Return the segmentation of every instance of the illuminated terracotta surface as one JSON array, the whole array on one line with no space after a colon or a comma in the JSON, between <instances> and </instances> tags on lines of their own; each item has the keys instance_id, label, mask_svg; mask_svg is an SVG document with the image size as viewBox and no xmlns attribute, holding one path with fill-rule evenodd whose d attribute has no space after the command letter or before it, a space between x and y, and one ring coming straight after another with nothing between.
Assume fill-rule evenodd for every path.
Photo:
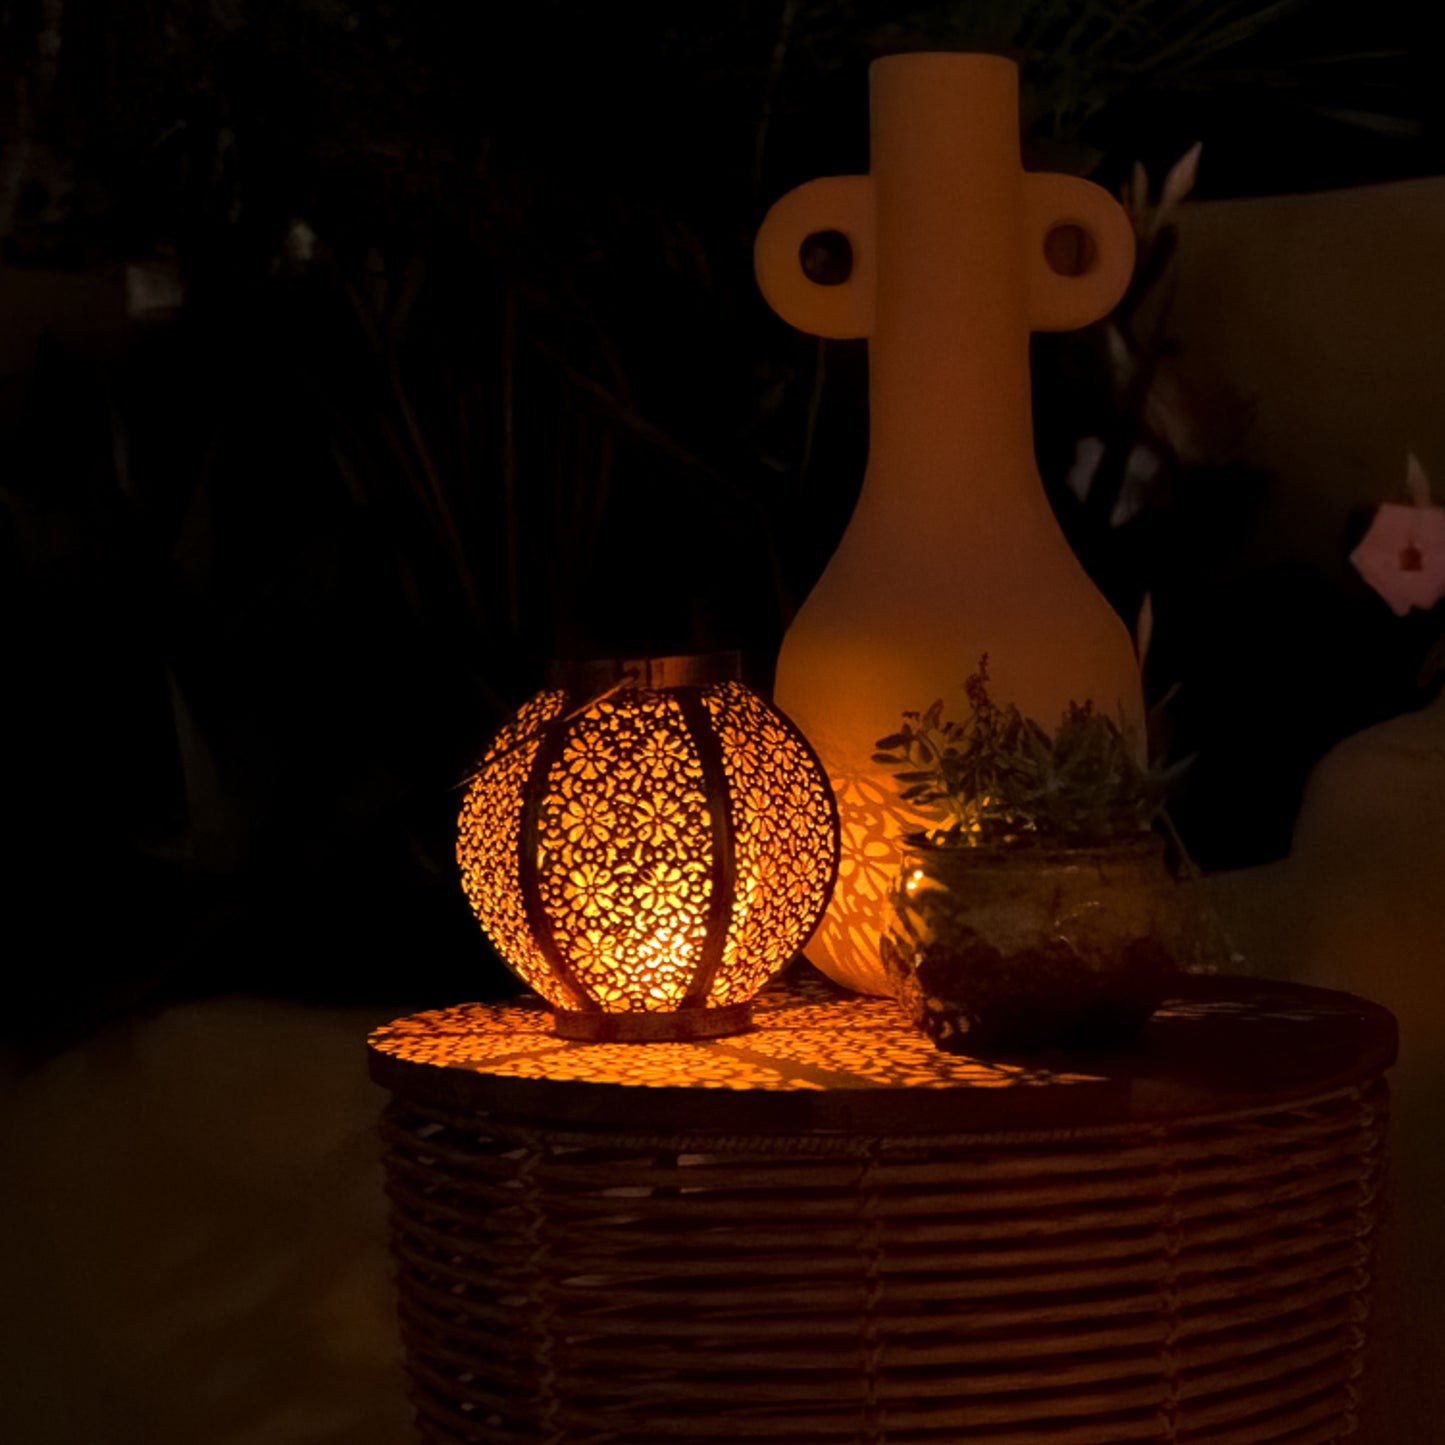
<instances>
[{"instance_id":1,"label":"illuminated terracotta surface","mask_svg":"<svg viewBox=\"0 0 1445 1445\"><path fill-rule=\"evenodd\" d=\"M1028 361L1029 331L1076 328L1106 314L1123 294L1133 263L1133 235L1123 210L1104 190L1073 177L1023 173L1019 155L1017 74L1012 62L988 55L928 54L885 57L871 71L872 150L869 175L814 180L778 200L755 241L756 270L763 294L785 321L820 336L868 338L871 440L866 479L848 531L785 638L777 673L777 699L817 748L838 795L844 847L839 886L808 957L842 984L867 991L887 992L877 952L896 837L927 820L898 804L887 770L869 761L875 739L895 730L901 713L942 699L950 716L967 714L962 684L986 652L996 695L1052 727L1072 699L1137 724L1143 716L1137 668L1128 631L1090 581L1054 522L1033 457ZM798 250L807 235L831 229L845 234L855 257L854 273L841 285L818 285L803 273ZM1091 260L1080 275L1057 275L1045 259L1046 237L1061 225L1086 232Z\"/></svg>"},{"instance_id":2,"label":"illuminated terracotta surface","mask_svg":"<svg viewBox=\"0 0 1445 1445\"><path fill-rule=\"evenodd\" d=\"M496 739L468 789L461 815L458 854L466 895L497 950L518 975L556 1008L576 1013L662 1013L741 1006L798 952L822 913L837 863L836 820L828 787L815 757L789 723L737 680L683 686L616 685L594 700L554 688L535 697Z\"/></svg>"}]
</instances>

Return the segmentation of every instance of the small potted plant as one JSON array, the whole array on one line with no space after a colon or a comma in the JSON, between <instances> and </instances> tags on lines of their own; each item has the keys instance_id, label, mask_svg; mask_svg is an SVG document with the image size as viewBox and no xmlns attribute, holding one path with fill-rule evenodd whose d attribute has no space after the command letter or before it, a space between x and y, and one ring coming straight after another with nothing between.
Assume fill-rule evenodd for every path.
<instances>
[{"instance_id":1,"label":"small potted plant","mask_svg":"<svg viewBox=\"0 0 1445 1445\"><path fill-rule=\"evenodd\" d=\"M1154 832L1173 773L1146 768L1128 731L1086 703L1071 703L1053 734L1012 706L999 706L989 694L986 656L965 686L972 713L962 722L944 720L939 702L923 713L905 713L901 730L878 741L875 760L895 767L904 800L938 811L938 826L903 840L903 865L891 891L892 922L880 942L881 957L899 999L939 1048L973 1051L1056 1046L1111 1046L1133 1039L1162 1000L1177 966L1179 918L1163 837Z\"/></svg>"}]
</instances>

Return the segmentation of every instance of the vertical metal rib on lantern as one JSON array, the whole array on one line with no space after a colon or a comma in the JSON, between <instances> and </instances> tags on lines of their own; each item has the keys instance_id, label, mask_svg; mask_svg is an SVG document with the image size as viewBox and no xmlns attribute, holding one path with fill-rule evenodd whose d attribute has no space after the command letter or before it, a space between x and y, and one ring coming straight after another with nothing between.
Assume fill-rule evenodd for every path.
<instances>
[{"instance_id":1,"label":"vertical metal rib on lantern","mask_svg":"<svg viewBox=\"0 0 1445 1445\"><path fill-rule=\"evenodd\" d=\"M459 821L458 859L470 905L506 964L553 1006L557 1034L576 1039L632 1041L715 1037L747 1028L751 997L804 946L827 906L838 864L838 819L831 788L813 750L790 722L741 682L738 654L724 654L558 665L552 685L532 699L495 739L468 790Z\"/></svg>"}]
</instances>

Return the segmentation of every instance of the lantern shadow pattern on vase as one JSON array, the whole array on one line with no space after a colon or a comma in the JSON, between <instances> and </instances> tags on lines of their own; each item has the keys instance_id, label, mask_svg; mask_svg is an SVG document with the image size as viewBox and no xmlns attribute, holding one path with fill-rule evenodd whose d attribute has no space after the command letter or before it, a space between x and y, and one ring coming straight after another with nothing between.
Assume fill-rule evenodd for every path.
<instances>
[{"instance_id":1,"label":"lantern shadow pattern on vase","mask_svg":"<svg viewBox=\"0 0 1445 1445\"><path fill-rule=\"evenodd\" d=\"M497 737L468 790L460 818L458 856L468 900L507 965L567 1017L738 1009L803 947L826 906L837 868L837 813L823 770L796 729L743 684L728 679L697 686L624 686L581 706L565 687L542 692Z\"/></svg>"}]
</instances>

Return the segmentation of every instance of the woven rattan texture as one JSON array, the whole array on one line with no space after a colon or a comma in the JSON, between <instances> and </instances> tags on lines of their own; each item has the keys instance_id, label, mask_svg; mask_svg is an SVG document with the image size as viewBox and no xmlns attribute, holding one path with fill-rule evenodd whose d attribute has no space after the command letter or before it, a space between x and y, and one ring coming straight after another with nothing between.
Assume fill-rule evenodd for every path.
<instances>
[{"instance_id":1,"label":"woven rattan texture","mask_svg":"<svg viewBox=\"0 0 1445 1445\"><path fill-rule=\"evenodd\" d=\"M1353 1433L1386 1109L1385 1085L1377 1080L1227 1117L1145 1123L1126 1129L977 1136L798 1133L660 1135L393 1101L383 1125L403 1331L420 1430L428 1445L626 1445L630 1442L787 1442L792 1445L1113 1445L1146 1440L1193 1445L1322 1445Z\"/></svg>"}]
</instances>

